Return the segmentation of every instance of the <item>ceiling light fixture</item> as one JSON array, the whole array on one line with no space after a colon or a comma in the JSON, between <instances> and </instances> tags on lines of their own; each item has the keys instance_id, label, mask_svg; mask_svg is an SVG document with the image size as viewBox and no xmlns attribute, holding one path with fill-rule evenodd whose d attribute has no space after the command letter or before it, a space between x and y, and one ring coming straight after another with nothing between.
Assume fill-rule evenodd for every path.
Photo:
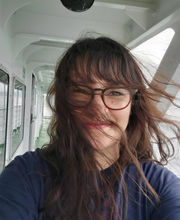
<instances>
[{"instance_id":1,"label":"ceiling light fixture","mask_svg":"<svg viewBox=\"0 0 180 220\"><path fill-rule=\"evenodd\" d=\"M82 12L87 10L93 5L94 1L95 0L61 0L61 1L64 6L65 7L70 10L73 11L78 12Z\"/></svg>"}]
</instances>

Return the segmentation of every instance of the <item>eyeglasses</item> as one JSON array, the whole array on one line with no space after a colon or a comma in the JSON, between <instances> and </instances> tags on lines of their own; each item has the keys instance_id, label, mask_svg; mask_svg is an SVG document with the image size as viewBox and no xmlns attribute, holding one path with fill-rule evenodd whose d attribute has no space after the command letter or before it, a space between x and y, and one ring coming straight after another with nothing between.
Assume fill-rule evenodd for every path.
<instances>
[{"instance_id":1,"label":"eyeglasses","mask_svg":"<svg viewBox=\"0 0 180 220\"><path fill-rule=\"evenodd\" d=\"M121 110L126 108L130 103L132 96L131 92L128 90L124 88L120 87L112 87L103 89L97 88L92 89L92 88L80 84L76 84L68 87L67 92L67 100L69 104L75 107L79 107L79 108L88 106L90 104L94 97L94 95L101 95L102 100L105 106L110 109L115 110Z\"/></svg>"}]
</instances>

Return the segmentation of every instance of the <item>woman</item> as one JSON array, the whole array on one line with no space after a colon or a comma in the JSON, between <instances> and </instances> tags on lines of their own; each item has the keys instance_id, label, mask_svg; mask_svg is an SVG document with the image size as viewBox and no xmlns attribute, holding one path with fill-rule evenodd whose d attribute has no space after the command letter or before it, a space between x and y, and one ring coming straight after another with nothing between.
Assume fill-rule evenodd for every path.
<instances>
[{"instance_id":1,"label":"woman","mask_svg":"<svg viewBox=\"0 0 180 220\"><path fill-rule=\"evenodd\" d=\"M134 220L155 220L159 219L174 220L180 219L180 181L176 176L161 165L166 162L171 152L170 146L174 150L172 141L158 128L161 122L169 124L176 129L176 135L179 141L179 128L175 123L165 119L156 106L161 97L165 97L172 102L174 98L158 87L158 81L149 84L129 51L123 46L109 38L101 37L95 39L89 38L79 40L67 50L56 69L55 78L48 92L48 101L53 112L53 116L49 127L50 143L34 152L30 152L18 157L7 166L0 177L0 219L25 219L30 220L34 219L73 220L97 220L101 219L112 220ZM158 145L161 160L157 161L153 146L153 142Z\"/></svg>"}]
</instances>

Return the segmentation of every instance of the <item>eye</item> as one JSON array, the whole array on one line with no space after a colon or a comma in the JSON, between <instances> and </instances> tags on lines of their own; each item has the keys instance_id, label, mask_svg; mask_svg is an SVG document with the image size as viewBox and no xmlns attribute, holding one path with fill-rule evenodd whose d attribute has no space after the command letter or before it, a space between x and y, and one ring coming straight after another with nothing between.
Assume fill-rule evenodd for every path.
<instances>
[{"instance_id":1,"label":"eye","mask_svg":"<svg viewBox=\"0 0 180 220\"><path fill-rule=\"evenodd\" d=\"M78 88L73 88L73 92L78 93L85 93L86 91L82 89Z\"/></svg>"},{"instance_id":2,"label":"eye","mask_svg":"<svg viewBox=\"0 0 180 220\"><path fill-rule=\"evenodd\" d=\"M71 88L73 93L80 94L80 95L83 94L90 95L91 93L91 92L88 88L81 86L74 86Z\"/></svg>"},{"instance_id":3,"label":"eye","mask_svg":"<svg viewBox=\"0 0 180 220\"><path fill-rule=\"evenodd\" d=\"M107 96L116 97L120 97L118 98L123 97L131 95L130 94L128 90L123 88L111 88L106 90L104 95Z\"/></svg>"},{"instance_id":4,"label":"eye","mask_svg":"<svg viewBox=\"0 0 180 220\"><path fill-rule=\"evenodd\" d=\"M118 91L111 91L107 94L105 95L112 96L118 96L125 95Z\"/></svg>"}]
</instances>

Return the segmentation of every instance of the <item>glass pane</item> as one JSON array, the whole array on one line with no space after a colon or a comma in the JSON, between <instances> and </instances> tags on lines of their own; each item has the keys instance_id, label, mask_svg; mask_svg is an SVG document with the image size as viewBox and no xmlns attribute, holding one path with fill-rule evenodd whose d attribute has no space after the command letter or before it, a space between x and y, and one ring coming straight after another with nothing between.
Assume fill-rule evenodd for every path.
<instances>
[{"instance_id":1,"label":"glass pane","mask_svg":"<svg viewBox=\"0 0 180 220\"><path fill-rule=\"evenodd\" d=\"M8 105L7 107L8 101L8 96L9 80L9 76L4 71L0 70L0 171L2 170L4 165L5 159L6 140L7 120L7 111Z\"/></svg>"},{"instance_id":2,"label":"glass pane","mask_svg":"<svg viewBox=\"0 0 180 220\"><path fill-rule=\"evenodd\" d=\"M11 156L12 156L20 144L23 138L24 130L24 115L25 97L25 86L21 83L19 81L15 80L14 92L13 96L13 123L12 140L12 145Z\"/></svg>"},{"instance_id":3,"label":"glass pane","mask_svg":"<svg viewBox=\"0 0 180 220\"><path fill-rule=\"evenodd\" d=\"M147 80L148 78L149 83L151 82L164 56L175 34L175 32L172 28L168 28L164 30L136 47L131 50L131 53L137 58L136 61L140 60L139 65L141 68L146 77Z\"/></svg>"}]
</instances>

